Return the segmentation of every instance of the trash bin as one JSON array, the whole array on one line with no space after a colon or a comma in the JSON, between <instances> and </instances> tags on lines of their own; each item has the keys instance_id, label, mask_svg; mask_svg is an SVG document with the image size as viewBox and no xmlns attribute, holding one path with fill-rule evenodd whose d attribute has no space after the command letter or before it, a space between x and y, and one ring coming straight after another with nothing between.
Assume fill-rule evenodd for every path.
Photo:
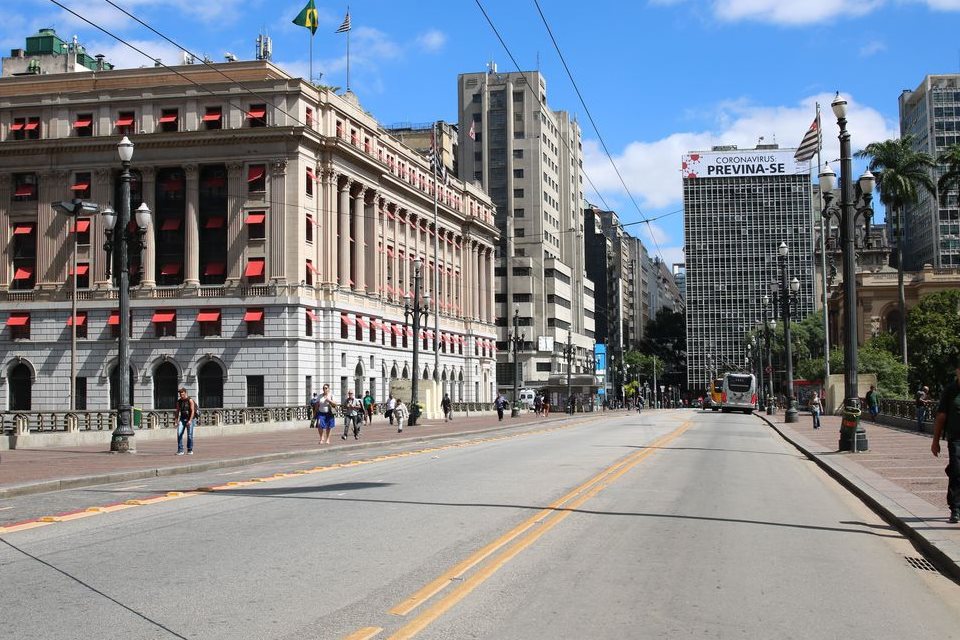
<instances>
[{"instance_id":1,"label":"trash bin","mask_svg":"<svg viewBox=\"0 0 960 640\"><path fill-rule=\"evenodd\" d=\"M860 427L861 410L857 407L849 406L845 406L842 415L838 447L839 451L866 451L868 447L865 430Z\"/></svg>"}]
</instances>

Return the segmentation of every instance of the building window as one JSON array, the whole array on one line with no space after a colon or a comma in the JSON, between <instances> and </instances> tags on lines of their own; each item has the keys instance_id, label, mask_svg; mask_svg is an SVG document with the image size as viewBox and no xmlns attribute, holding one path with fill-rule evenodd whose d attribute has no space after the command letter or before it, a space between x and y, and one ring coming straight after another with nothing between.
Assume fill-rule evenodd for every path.
<instances>
[{"instance_id":1,"label":"building window","mask_svg":"<svg viewBox=\"0 0 960 640\"><path fill-rule=\"evenodd\" d=\"M83 311L78 311L76 317L76 334L78 339L85 339L88 337L87 324L87 312ZM72 316L67 318L67 326L72 328L74 321L74 317Z\"/></svg>"},{"instance_id":2,"label":"building window","mask_svg":"<svg viewBox=\"0 0 960 640\"><path fill-rule=\"evenodd\" d=\"M246 324L246 331L248 336L258 335L262 336L265 332L264 311L262 308L251 308L246 310L243 320Z\"/></svg>"},{"instance_id":3,"label":"building window","mask_svg":"<svg viewBox=\"0 0 960 640\"><path fill-rule=\"evenodd\" d=\"M89 275L90 273L89 263L78 263L76 271L76 280L78 289L89 289L90 285ZM75 274L72 265L69 270L69 274L71 277Z\"/></svg>"},{"instance_id":4,"label":"building window","mask_svg":"<svg viewBox=\"0 0 960 640\"><path fill-rule=\"evenodd\" d=\"M89 113L84 114L78 114L73 123L73 127L75 134L79 137L89 137L93 135L93 116Z\"/></svg>"},{"instance_id":5,"label":"building window","mask_svg":"<svg viewBox=\"0 0 960 640\"><path fill-rule=\"evenodd\" d=\"M171 337L176 337L176 310L159 310L154 312L152 319L156 338Z\"/></svg>"},{"instance_id":6,"label":"building window","mask_svg":"<svg viewBox=\"0 0 960 640\"><path fill-rule=\"evenodd\" d=\"M536 362L536 371L541 372L551 372L551 362Z\"/></svg>"},{"instance_id":7,"label":"building window","mask_svg":"<svg viewBox=\"0 0 960 640\"><path fill-rule=\"evenodd\" d=\"M10 288L16 290L29 290L34 288L35 284L36 252L36 235L34 223L14 223L13 228L13 281Z\"/></svg>"},{"instance_id":8,"label":"building window","mask_svg":"<svg viewBox=\"0 0 960 640\"><path fill-rule=\"evenodd\" d=\"M306 107L305 112L305 123L307 127L312 129L314 125L314 112L312 107Z\"/></svg>"},{"instance_id":9,"label":"building window","mask_svg":"<svg viewBox=\"0 0 960 640\"><path fill-rule=\"evenodd\" d=\"M513 190L513 194L514 198L523 198L524 196L524 189L520 188L522 189L515 189Z\"/></svg>"},{"instance_id":10,"label":"building window","mask_svg":"<svg viewBox=\"0 0 960 640\"><path fill-rule=\"evenodd\" d=\"M30 313L11 313L6 323L10 330L10 337L14 340L30 340Z\"/></svg>"},{"instance_id":11,"label":"building window","mask_svg":"<svg viewBox=\"0 0 960 640\"><path fill-rule=\"evenodd\" d=\"M472 96L472 103L478 104L482 102L482 94L480 93L474 93Z\"/></svg>"},{"instance_id":12,"label":"building window","mask_svg":"<svg viewBox=\"0 0 960 640\"><path fill-rule=\"evenodd\" d=\"M482 182L483 178L483 172L481 171L475 171L474 174L474 180L480 182Z\"/></svg>"},{"instance_id":13,"label":"building window","mask_svg":"<svg viewBox=\"0 0 960 640\"><path fill-rule=\"evenodd\" d=\"M249 284L261 284L265 282L265 258L250 258L246 266L245 272L244 274Z\"/></svg>"},{"instance_id":14,"label":"building window","mask_svg":"<svg viewBox=\"0 0 960 640\"><path fill-rule=\"evenodd\" d=\"M174 132L178 131L178 109L162 109L160 117L158 121L159 125L159 130L163 132Z\"/></svg>"},{"instance_id":15,"label":"building window","mask_svg":"<svg viewBox=\"0 0 960 640\"><path fill-rule=\"evenodd\" d=\"M26 133L25 138L32 140L40 139L41 136L40 117L27 117L24 129Z\"/></svg>"},{"instance_id":16,"label":"building window","mask_svg":"<svg viewBox=\"0 0 960 640\"><path fill-rule=\"evenodd\" d=\"M314 275L316 272L312 260L307 259L305 265L305 283L309 286L313 286Z\"/></svg>"},{"instance_id":17,"label":"building window","mask_svg":"<svg viewBox=\"0 0 960 640\"><path fill-rule=\"evenodd\" d=\"M24 140L26 136L26 128L27 118L14 118L10 127L10 137L14 140Z\"/></svg>"},{"instance_id":18,"label":"building window","mask_svg":"<svg viewBox=\"0 0 960 640\"><path fill-rule=\"evenodd\" d=\"M77 218L76 220L75 227L71 227L71 231L76 234L76 241L79 246L88 246L90 243L90 232L91 220L88 218Z\"/></svg>"},{"instance_id":19,"label":"building window","mask_svg":"<svg viewBox=\"0 0 960 640\"><path fill-rule=\"evenodd\" d=\"M313 197L314 193L314 188L315 176L313 170L309 167L307 167L305 173L305 192L308 197Z\"/></svg>"},{"instance_id":20,"label":"building window","mask_svg":"<svg viewBox=\"0 0 960 640\"><path fill-rule=\"evenodd\" d=\"M135 112L131 111L120 111L118 115L115 125L118 134L123 135L132 135L135 131Z\"/></svg>"},{"instance_id":21,"label":"building window","mask_svg":"<svg viewBox=\"0 0 960 640\"><path fill-rule=\"evenodd\" d=\"M522 179L524 176L524 171L522 168L518 168L513 170L513 177L515 178Z\"/></svg>"},{"instance_id":22,"label":"building window","mask_svg":"<svg viewBox=\"0 0 960 640\"><path fill-rule=\"evenodd\" d=\"M221 336L222 326L220 310L202 310L198 313L197 320L200 326L200 332L202 337L216 337Z\"/></svg>"},{"instance_id":23,"label":"building window","mask_svg":"<svg viewBox=\"0 0 960 640\"><path fill-rule=\"evenodd\" d=\"M513 158L516 159L523 159L524 155L524 150L522 149L514 149L513 152Z\"/></svg>"},{"instance_id":24,"label":"building window","mask_svg":"<svg viewBox=\"0 0 960 640\"><path fill-rule=\"evenodd\" d=\"M87 199L91 197L91 174L88 172L79 172L75 174L73 185L70 188L72 195L76 198Z\"/></svg>"},{"instance_id":25,"label":"building window","mask_svg":"<svg viewBox=\"0 0 960 640\"><path fill-rule=\"evenodd\" d=\"M248 194L263 194L266 190L266 165L260 164L255 165L250 165L248 169Z\"/></svg>"},{"instance_id":26,"label":"building window","mask_svg":"<svg viewBox=\"0 0 960 640\"><path fill-rule=\"evenodd\" d=\"M76 410L87 410L87 377L77 377L75 380L75 406Z\"/></svg>"},{"instance_id":27,"label":"building window","mask_svg":"<svg viewBox=\"0 0 960 640\"><path fill-rule=\"evenodd\" d=\"M266 114L267 110L265 104L256 104L250 106L247 116L248 123L251 128L258 127L266 127Z\"/></svg>"},{"instance_id":28,"label":"building window","mask_svg":"<svg viewBox=\"0 0 960 640\"><path fill-rule=\"evenodd\" d=\"M525 217L525 209L523 208L514 208L513 213L514 217L519 218L521 218Z\"/></svg>"},{"instance_id":29,"label":"building window","mask_svg":"<svg viewBox=\"0 0 960 640\"><path fill-rule=\"evenodd\" d=\"M264 407L265 403L264 388L264 376L260 375L246 375L247 393L247 407Z\"/></svg>"},{"instance_id":30,"label":"building window","mask_svg":"<svg viewBox=\"0 0 960 640\"><path fill-rule=\"evenodd\" d=\"M13 174L14 187L13 202L37 201L38 197L37 180L36 174L32 173Z\"/></svg>"},{"instance_id":31,"label":"building window","mask_svg":"<svg viewBox=\"0 0 960 640\"><path fill-rule=\"evenodd\" d=\"M265 211L252 211L247 214L246 221L248 239L253 240L261 240L265 238Z\"/></svg>"},{"instance_id":32,"label":"building window","mask_svg":"<svg viewBox=\"0 0 960 640\"><path fill-rule=\"evenodd\" d=\"M311 215L307 215L305 219L305 239L307 243L312 243L314 239L314 228L315 224L314 219Z\"/></svg>"},{"instance_id":33,"label":"building window","mask_svg":"<svg viewBox=\"0 0 960 640\"><path fill-rule=\"evenodd\" d=\"M220 106L214 106L212 107L206 107L202 122L203 126L208 130L218 130L223 128L222 107Z\"/></svg>"}]
</instances>

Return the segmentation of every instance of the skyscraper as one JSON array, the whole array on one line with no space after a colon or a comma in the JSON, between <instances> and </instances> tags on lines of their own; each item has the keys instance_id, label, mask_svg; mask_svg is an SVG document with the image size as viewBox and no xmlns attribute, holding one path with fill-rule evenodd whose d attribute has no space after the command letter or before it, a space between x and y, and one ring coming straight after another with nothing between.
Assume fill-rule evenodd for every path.
<instances>
[{"instance_id":1,"label":"skyscraper","mask_svg":"<svg viewBox=\"0 0 960 640\"><path fill-rule=\"evenodd\" d=\"M745 337L773 312L772 306L762 304L765 294L772 299L771 283L779 283L777 250L782 241L788 245L787 277L800 280L800 290L793 318L798 321L814 310L814 278L811 191L808 163L794 162L794 150L781 150L775 145L762 145L755 149L739 150L735 147L715 147L710 151L685 154L682 165L684 204L688 384L693 388L705 387L712 372L746 369Z\"/></svg>"},{"instance_id":2,"label":"skyscraper","mask_svg":"<svg viewBox=\"0 0 960 640\"><path fill-rule=\"evenodd\" d=\"M927 75L916 90L903 92L899 98L901 136L912 135L915 150L927 152L935 158L948 147L960 142L960 74ZM960 267L960 205L955 190L942 199L922 189L918 189L918 201L906 207L904 214L904 265L907 270L917 271L927 262L937 268ZM937 171L935 180L942 171Z\"/></svg>"},{"instance_id":3,"label":"skyscraper","mask_svg":"<svg viewBox=\"0 0 960 640\"><path fill-rule=\"evenodd\" d=\"M569 339L574 346L573 372L588 372L594 344L594 294L591 282L585 276L583 237L582 151L579 125L565 112L548 109L546 81L538 72L498 73L492 63L489 72L461 74L458 80L460 141L458 165L462 179L480 183L496 207L495 222L502 235L496 250L495 277L495 314L498 327L498 383L505 392L513 386L513 359L509 351L515 313L524 338L520 357L522 386L546 387L551 375L566 373L563 347Z\"/></svg>"}]
</instances>

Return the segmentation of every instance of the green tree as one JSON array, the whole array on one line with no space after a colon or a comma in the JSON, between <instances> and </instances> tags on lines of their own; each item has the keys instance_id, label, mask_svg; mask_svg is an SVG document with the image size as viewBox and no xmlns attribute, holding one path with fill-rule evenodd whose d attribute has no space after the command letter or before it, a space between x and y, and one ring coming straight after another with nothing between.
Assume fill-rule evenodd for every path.
<instances>
[{"instance_id":1,"label":"green tree","mask_svg":"<svg viewBox=\"0 0 960 640\"><path fill-rule=\"evenodd\" d=\"M948 358L955 353L960 353L960 290L948 290L925 296L911 311L908 322L908 332L913 360L911 370L911 388L925 384L929 386L935 395L939 395L942 388L953 376L954 372L947 365Z\"/></svg>"},{"instance_id":2,"label":"green tree","mask_svg":"<svg viewBox=\"0 0 960 640\"><path fill-rule=\"evenodd\" d=\"M908 360L903 260L903 215L904 207L917 201L920 187L936 196L936 187L931 176L936 164L931 154L914 150L912 136L907 135L900 138L871 143L864 149L856 153L856 157L869 158L869 170L875 175L880 200L893 215L896 237L896 256L898 275L898 293L900 317L900 345L903 364L907 366Z\"/></svg>"},{"instance_id":3,"label":"green tree","mask_svg":"<svg viewBox=\"0 0 960 640\"><path fill-rule=\"evenodd\" d=\"M942 165L946 165L946 169L940 177L938 181L938 189L941 198L945 198L947 194L950 190L960 190L960 144L954 144L943 151L938 157L938 162Z\"/></svg>"},{"instance_id":4,"label":"green tree","mask_svg":"<svg viewBox=\"0 0 960 640\"><path fill-rule=\"evenodd\" d=\"M639 351L650 356L656 355L659 361L663 363L664 369L662 374L658 372L658 378L661 384L684 385L686 380L686 321L684 313L661 309L657 316L647 324L644 339L641 344Z\"/></svg>"},{"instance_id":5,"label":"green tree","mask_svg":"<svg viewBox=\"0 0 960 640\"><path fill-rule=\"evenodd\" d=\"M898 357L887 349L883 338L870 340L858 349L858 373L864 374L871 373L876 375L878 391L882 397L893 398L908 398L907 368ZM831 373L844 373L844 353L841 348L831 350L830 357ZM811 368L815 370L819 365L819 376L823 375L823 361L816 364L810 363Z\"/></svg>"}]
</instances>

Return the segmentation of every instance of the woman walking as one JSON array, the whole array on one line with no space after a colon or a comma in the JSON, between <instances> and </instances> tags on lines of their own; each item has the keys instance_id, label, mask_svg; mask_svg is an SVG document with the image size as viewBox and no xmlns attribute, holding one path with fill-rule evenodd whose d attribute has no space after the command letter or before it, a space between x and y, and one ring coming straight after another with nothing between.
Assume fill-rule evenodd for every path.
<instances>
[{"instance_id":1,"label":"woman walking","mask_svg":"<svg viewBox=\"0 0 960 640\"><path fill-rule=\"evenodd\" d=\"M810 402L810 406L813 419L813 429L820 429L820 414L822 410L822 404L818 393L814 392Z\"/></svg>"}]
</instances>

